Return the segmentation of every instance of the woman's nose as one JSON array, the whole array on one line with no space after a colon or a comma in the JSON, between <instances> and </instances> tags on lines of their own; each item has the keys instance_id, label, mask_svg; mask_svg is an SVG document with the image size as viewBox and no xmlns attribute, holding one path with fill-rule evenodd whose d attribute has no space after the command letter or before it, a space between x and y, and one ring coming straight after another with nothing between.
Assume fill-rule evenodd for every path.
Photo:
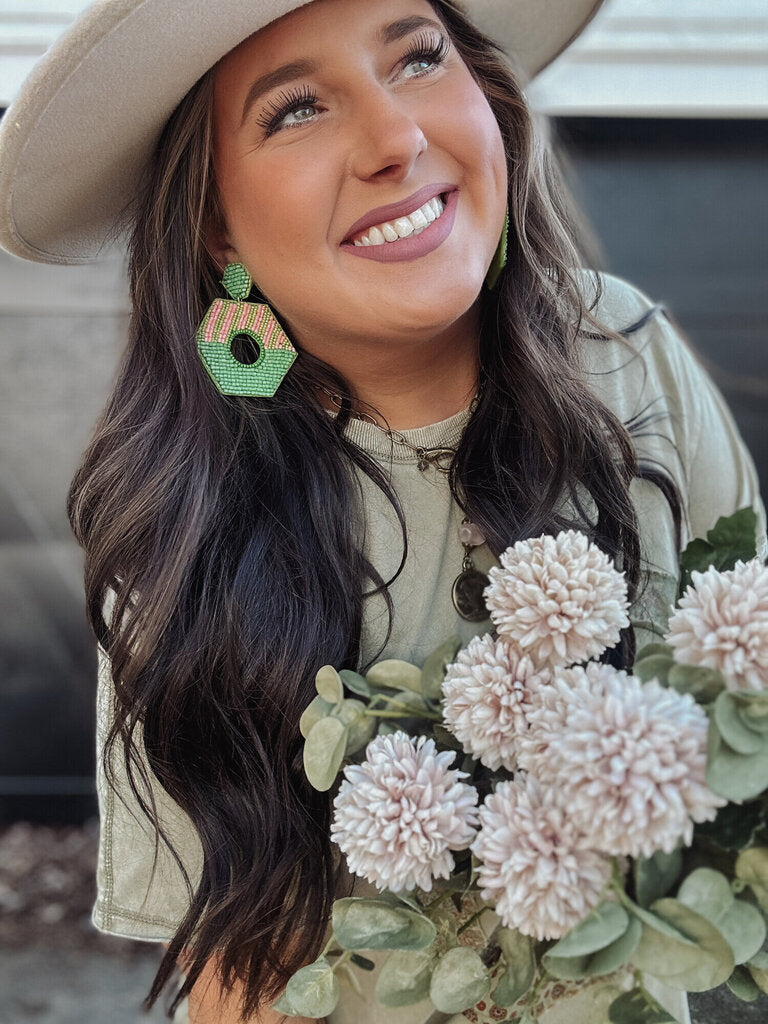
<instances>
[{"instance_id":1,"label":"woman's nose","mask_svg":"<svg viewBox=\"0 0 768 1024\"><path fill-rule=\"evenodd\" d=\"M413 112L384 89L377 96L358 109L355 142L352 152L352 172L361 179L386 178L397 180L406 178L428 146L427 139Z\"/></svg>"}]
</instances>

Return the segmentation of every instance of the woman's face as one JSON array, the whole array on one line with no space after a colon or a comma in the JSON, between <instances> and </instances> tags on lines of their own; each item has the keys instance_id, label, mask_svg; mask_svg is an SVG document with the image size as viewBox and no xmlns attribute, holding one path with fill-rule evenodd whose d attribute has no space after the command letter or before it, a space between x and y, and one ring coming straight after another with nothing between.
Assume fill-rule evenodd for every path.
<instances>
[{"instance_id":1,"label":"woman's face","mask_svg":"<svg viewBox=\"0 0 768 1024\"><path fill-rule=\"evenodd\" d=\"M469 321L502 229L506 202L506 164L499 129L485 98L427 0L315 0L260 31L225 57L216 70L214 101L214 162L224 220L223 235L214 241L223 262L242 261L296 339L313 353L332 360L334 346L363 341L413 341L435 335Z\"/></svg>"}]
</instances>

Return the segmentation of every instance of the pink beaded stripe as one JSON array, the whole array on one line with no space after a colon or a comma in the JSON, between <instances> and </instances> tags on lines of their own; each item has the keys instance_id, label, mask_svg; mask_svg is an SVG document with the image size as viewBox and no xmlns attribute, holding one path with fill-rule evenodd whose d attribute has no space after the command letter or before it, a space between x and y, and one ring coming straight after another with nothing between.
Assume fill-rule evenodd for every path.
<instances>
[{"instance_id":1,"label":"pink beaded stripe","mask_svg":"<svg viewBox=\"0 0 768 1024\"><path fill-rule=\"evenodd\" d=\"M203 341L228 344L233 332L246 331L256 334L266 349L290 349L290 343L277 321L263 304L247 303L239 303L231 300L217 299L212 304L205 325Z\"/></svg>"}]
</instances>

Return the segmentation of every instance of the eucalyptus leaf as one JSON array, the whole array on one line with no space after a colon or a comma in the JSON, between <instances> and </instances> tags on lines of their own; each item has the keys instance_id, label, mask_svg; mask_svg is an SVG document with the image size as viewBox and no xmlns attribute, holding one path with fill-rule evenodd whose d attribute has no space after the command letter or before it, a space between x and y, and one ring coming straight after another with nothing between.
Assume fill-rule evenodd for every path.
<instances>
[{"instance_id":1,"label":"eucalyptus leaf","mask_svg":"<svg viewBox=\"0 0 768 1024\"><path fill-rule=\"evenodd\" d=\"M291 1017L291 1016L295 1017L302 1016L297 1009L293 1006L285 993L272 1005L272 1009L276 1012Z\"/></svg>"},{"instance_id":2,"label":"eucalyptus leaf","mask_svg":"<svg viewBox=\"0 0 768 1024\"><path fill-rule=\"evenodd\" d=\"M768 733L768 691L752 692L737 691L731 694L733 700L739 707L744 724L754 730L763 734Z\"/></svg>"},{"instance_id":3,"label":"eucalyptus leaf","mask_svg":"<svg viewBox=\"0 0 768 1024\"><path fill-rule=\"evenodd\" d=\"M473 1006L489 994L491 981L489 972L477 952L467 947L459 946L447 951L439 960L432 974L429 993L433 1004L437 1010L446 1013L458 1014Z\"/></svg>"},{"instance_id":4,"label":"eucalyptus leaf","mask_svg":"<svg viewBox=\"0 0 768 1024\"><path fill-rule=\"evenodd\" d=\"M746 1002L755 1002L760 995L760 989L746 967L737 966L731 976L726 983L730 991L740 1000Z\"/></svg>"},{"instance_id":5,"label":"eucalyptus leaf","mask_svg":"<svg viewBox=\"0 0 768 1024\"><path fill-rule=\"evenodd\" d=\"M335 704L342 700L344 695L342 681L338 672L331 665L324 665L317 673L315 679L315 686L318 693L322 698L331 703Z\"/></svg>"},{"instance_id":6,"label":"eucalyptus leaf","mask_svg":"<svg viewBox=\"0 0 768 1024\"><path fill-rule=\"evenodd\" d=\"M303 760L306 776L313 787L321 792L325 792L333 786L344 759L347 742L347 729L338 718L326 717L317 722L312 728L304 744Z\"/></svg>"},{"instance_id":7,"label":"eucalyptus leaf","mask_svg":"<svg viewBox=\"0 0 768 1024\"><path fill-rule=\"evenodd\" d=\"M681 664L674 664L670 667L667 677L667 685L681 693L690 693L698 703L708 704L715 700L725 687L725 682L720 672L707 667Z\"/></svg>"},{"instance_id":8,"label":"eucalyptus leaf","mask_svg":"<svg viewBox=\"0 0 768 1024\"><path fill-rule=\"evenodd\" d=\"M644 925L640 943L632 957L632 962L641 969L655 975L672 987L690 991L705 991L716 987L726 981L733 971L734 959L730 946L716 927L704 917L673 898L663 898L651 905L653 914L687 939L687 943L682 943Z\"/></svg>"},{"instance_id":9,"label":"eucalyptus leaf","mask_svg":"<svg viewBox=\"0 0 768 1024\"><path fill-rule=\"evenodd\" d=\"M719 809L714 821L697 824L694 835L701 835L727 850L742 850L751 845L756 832L768 822L768 808L760 800L744 804L730 803Z\"/></svg>"},{"instance_id":10,"label":"eucalyptus leaf","mask_svg":"<svg viewBox=\"0 0 768 1024\"><path fill-rule=\"evenodd\" d=\"M627 929L610 944L593 953L571 958L563 958L552 955L554 947L544 954L543 963L548 972L561 979L579 980L584 978L611 974L628 962L639 944L643 927L638 918L627 916Z\"/></svg>"},{"instance_id":11,"label":"eucalyptus leaf","mask_svg":"<svg viewBox=\"0 0 768 1024\"><path fill-rule=\"evenodd\" d=\"M338 942L344 949L357 950L421 950L432 944L436 935L435 925L427 918L403 906L396 906L380 900L351 897L335 901L333 909L333 931Z\"/></svg>"},{"instance_id":12,"label":"eucalyptus leaf","mask_svg":"<svg viewBox=\"0 0 768 1024\"><path fill-rule=\"evenodd\" d=\"M439 700L442 695L442 685L448 666L454 661L461 646L461 639L457 636L453 636L435 649L427 658L422 666L421 691L424 696L431 700Z\"/></svg>"},{"instance_id":13,"label":"eucalyptus leaf","mask_svg":"<svg viewBox=\"0 0 768 1024\"><path fill-rule=\"evenodd\" d=\"M710 721L706 782L714 792L730 801L740 802L758 797L768 786L768 743L764 744L762 749L755 754L747 755L740 754L732 749L720 735L715 723Z\"/></svg>"},{"instance_id":14,"label":"eucalyptus leaf","mask_svg":"<svg viewBox=\"0 0 768 1024\"><path fill-rule=\"evenodd\" d=\"M738 879L749 885L763 913L768 915L768 847L754 847L742 852L736 860L735 869L735 874Z\"/></svg>"},{"instance_id":15,"label":"eucalyptus leaf","mask_svg":"<svg viewBox=\"0 0 768 1024\"><path fill-rule=\"evenodd\" d=\"M501 948L504 968L497 978L492 993L494 1001L498 1006L510 1007L527 992L534 980L536 969L532 940L513 929L502 928L495 934L495 940Z\"/></svg>"},{"instance_id":16,"label":"eucalyptus leaf","mask_svg":"<svg viewBox=\"0 0 768 1024\"><path fill-rule=\"evenodd\" d=\"M299 1015L314 1018L322 1018L328 1016L336 1007L340 994L339 982L326 958L321 956L317 961L301 969L291 977L286 988L286 996L289 1003Z\"/></svg>"},{"instance_id":17,"label":"eucalyptus leaf","mask_svg":"<svg viewBox=\"0 0 768 1024\"><path fill-rule=\"evenodd\" d=\"M647 657L659 655L673 659L673 649L669 644L660 642L653 642L645 645L637 652L635 660L640 661Z\"/></svg>"},{"instance_id":18,"label":"eucalyptus leaf","mask_svg":"<svg viewBox=\"0 0 768 1024\"><path fill-rule=\"evenodd\" d=\"M421 670L412 664L396 659L389 659L380 662L369 669L366 677L369 683L378 686L396 690L409 690L417 694L421 694Z\"/></svg>"},{"instance_id":19,"label":"eucalyptus leaf","mask_svg":"<svg viewBox=\"0 0 768 1024\"><path fill-rule=\"evenodd\" d=\"M536 965L532 940L515 929L503 928L496 933L495 940L501 949L506 968L503 975L504 983L499 994L510 1000L502 1003L493 995L498 1005L510 1006L526 992L534 981ZM498 992L500 981L494 992Z\"/></svg>"},{"instance_id":20,"label":"eucalyptus leaf","mask_svg":"<svg viewBox=\"0 0 768 1024\"><path fill-rule=\"evenodd\" d=\"M674 664L673 658L669 655L659 653L650 655L636 661L631 672L645 682L656 679L663 685L667 686L667 678L670 670Z\"/></svg>"},{"instance_id":21,"label":"eucalyptus leaf","mask_svg":"<svg viewBox=\"0 0 768 1024\"><path fill-rule=\"evenodd\" d=\"M736 965L743 964L754 956L761 948L766 936L766 924L761 913L754 907L744 901L736 899L727 878L719 872L703 867L692 872L681 884L677 897L679 901L705 917L719 930L731 947Z\"/></svg>"},{"instance_id":22,"label":"eucalyptus leaf","mask_svg":"<svg viewBox=\"0 0 768 1024\"><path fill-rule=\"evenodd\" d=\"M747 966L756 968L762 970L768 970L768 951L762 950L750 959Z\"/></svg>"},{"instance_id":23,"label":"eucalyptus leaf","mask_svg":"<svg viewBox=\"0 0 768 1024\"><path fill-rule=\"evenodd\" d=\"M768 994L768 967L765 968L757 967L751 963L747 965L749 973L755 983L763 993Z\"/></svg>"},{"instance_id":24,"label":"eucalyptus leaf","mask_svg":"<svg viewBox=\"0 0 768 1024\"><path fill-rule=\"evenodd\" d=\"M436 954L423 951L408 952L396 951L391 953L383 967L376 982L375 995L380 1004L390 1007L401 1007L421 1001L429 995L431 978L437 961Z\"/></svg>"},{"instance_id":25,"label":"eucalyptus leaf","mask_svg":"<svg viewBox=\"0 0 768 1024\"><path fill-rule=\"evenodd\" d=\"M548 950L546 957L565 958L579 957L593 953L610 945L627 930L629 923L629 916L624 908L615 902L605 901L590 912L584 919Z\"/></svg>"},{"instance_id":26,"label":"eucalyptus leaf","mask_svg":"<svg viewBox=\"0 0 768 1024\"><path fill-rule=\"evenodd\" d=\"M728 692L722 692L714 703L713 717L721 736L727 745L739 754L748 755L757 753L765 746L768 750L768 737L752 728L746 723L741 713L741 707L734 695Z\"/></svg>"},{"instance_id":27,"label":"eucalyptus leaf","mask_svg":"<svg viewBox=\"0 0 768 1024\"><path fill-rule=\"evenodd\" d=\"M364 748L377 732L377 721L366 714L366 705L359 700L346 698L332 712L333 716L338 718L347 728L347 738L345 756L349 756Z\"/></svg>"},{"instance_id":28,"label":"eucalyptus leaf","mask_svg":"<svg viewBox=\"0 0 768 1024\"><path fill-rule=\"evenodd\" d=\"M342 669L339 673L341 679L344 687L359 696L371 697L373 692L365 677L356 672L346 669Z\"/></svg>"},{"instance_id":29,"label":"eucalyptus leaf","mask_svg":"<svg viewBox=\"0 0 768 1024\"><path fill-rule=\"evenodd\" d=\"M677 1024L676 1020L657 1002L647 992L636 988L618 997L609 1007L609 1021L613 1024Z\"/></svg>"},{"instance_id":30,"label":"eucalyptus leaf","mask_svg":"<svg viewBox=\"0 0 768 1024\"><path fill-rule=\"evenodd\" d=\"M330 714L333 709L334 705L325 700L318 695L312 701L303 712L299 721L299 726L302 736L307 739L311 730L315 724L323 718Z\"/></svg>"},{"instance_id":31,"label":"eucalyptus leaf","mask_svg":"<svg viewBox=\"0 0 768 1024\"><path fill-rule=\"evenodd\" d=\"M633 866L636 899L641 906L647 908L654 901L668 894L679 876L682 869L682 851L678 849L669 854L659 850L648 858L639 858L634 861Z\"/></svg>"},{"instance_id":32,"label":"eucalyptus leaf","mask_svg":"<svg viewBox=\"0 0 768 1024\"><path fill-rule=\"evenodd\" d=\"M400 690L391 695L391 700L406 707L408 711L401 711L404 717L410 714L416 717L421 716L429 710L428 706L424 698L419 694L409 690ZM400 710L398 707L393 710Z\"/></svg>"}]
</instances>

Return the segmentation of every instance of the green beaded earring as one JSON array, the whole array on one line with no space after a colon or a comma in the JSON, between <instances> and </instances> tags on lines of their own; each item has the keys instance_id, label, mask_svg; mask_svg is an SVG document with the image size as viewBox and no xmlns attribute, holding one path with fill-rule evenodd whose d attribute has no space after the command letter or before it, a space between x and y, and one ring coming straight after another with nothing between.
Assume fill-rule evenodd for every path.
<instances>
[{"instance_id":1,"label":"green beaded earring","mask_svg":"<svg viewBox=\"0 0 768 1024\"><path fill-rule=\"evenodd\" d=\"M496 286L502 271L506 265L507 261L507 254L509 223L509 207L507 206L504 223L501 236L495 253L487 274L485 282L486 286L489 290L493 290Z\"/></svg>"},{"instance_id":2,"label":"green beaded earring","mask_svg":"<svg viewBox=\"0 0 768 1024\"><path fill-rule=\"evenodd\" d=\"M245 302L253 282L243 263L232 263L226 267L221 283L232 299L214 299L196 333L197 348L204 367L221 394L257 397L272 397L298 355L268 304ZM239 360L232 351L232 343L240 337L245 343L244 348L252 354L255 348L255 358L247 362Z\"/></svg>"}]
</instances>

